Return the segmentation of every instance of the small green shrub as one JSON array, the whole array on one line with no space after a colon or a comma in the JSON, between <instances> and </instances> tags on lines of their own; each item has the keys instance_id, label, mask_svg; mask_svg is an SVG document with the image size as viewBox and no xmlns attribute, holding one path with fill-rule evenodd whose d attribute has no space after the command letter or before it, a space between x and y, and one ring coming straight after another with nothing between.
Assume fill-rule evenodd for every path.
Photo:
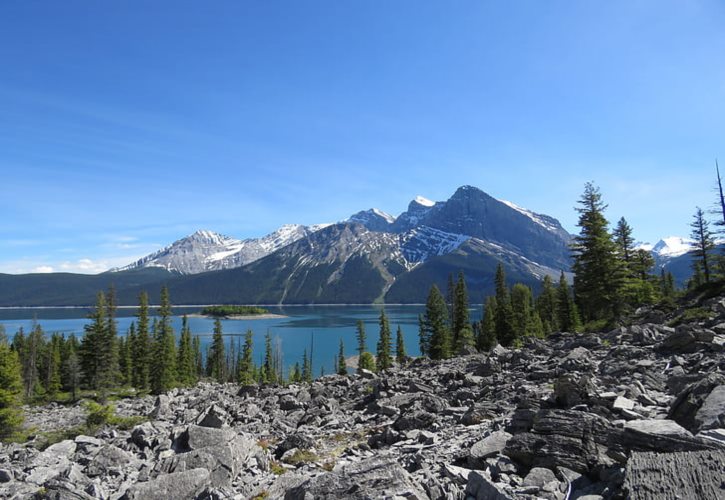
<instances>
[{"instance_id":1,"label":"small green shrub","mask_svg":"<svg viewBox=\"0 0 725 500\"><path fill-rule=\"evenodd\" d=\"M93 401L88 401L85 405L88 414L86 418L86 425L90 428L92 428L110 424L115 415L115 407L112 405L101 405Z\"/></svg>"},{"instance_id":2,"label":"small green shrub","mask_svg":"<svg viewBox=\"0 0 725 500\"><path fill-rule=\"evenodd\" d=\"M285 474L286 470L282 465L275 461L272 461L270 465L270 469L272 473L276 475L280 475Z\"/></svg>"},{"instance_id":3,"label":"small green shrub","mask_svg":"<svg viewBox=\"0 0 725 500\"><path fill-rule=\"evenodd\" d=\"M317 461L320 458L316 454L308 450L302 450L298 449L296 452L289 457L285 459L285 462L291 465L297 465L303 463L308 463Z\"/></svg>"}]
</instances>

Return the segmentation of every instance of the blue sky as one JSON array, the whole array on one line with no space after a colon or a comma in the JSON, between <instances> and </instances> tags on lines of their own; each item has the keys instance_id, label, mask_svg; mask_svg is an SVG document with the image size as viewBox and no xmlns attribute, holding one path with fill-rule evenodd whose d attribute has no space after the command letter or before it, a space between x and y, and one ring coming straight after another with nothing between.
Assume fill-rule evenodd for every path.
<instances>
[{"instance_id":1,"label":"blue sky","mask_svg":"<svg viewBox=\"0 0 725 500\"><path fill-rule=\"evenodd\" d=\"M625 215L639 240L652 241L671 234L686 235L694 207L714 204L714 159L725 161L725 8L723 1L455 1L371 1L117 2L8 0L0 5L0 272L61 271L96 272L130 261L203 227L240 238L264 235L282 224L332 222L372 206L398 215L417 194L436 200L447 199L459 185L472 184L492 195L558 218L570 232L576 231L574 207L587 179L600 185L612 221Z\"/></svg>"}]
</instances>

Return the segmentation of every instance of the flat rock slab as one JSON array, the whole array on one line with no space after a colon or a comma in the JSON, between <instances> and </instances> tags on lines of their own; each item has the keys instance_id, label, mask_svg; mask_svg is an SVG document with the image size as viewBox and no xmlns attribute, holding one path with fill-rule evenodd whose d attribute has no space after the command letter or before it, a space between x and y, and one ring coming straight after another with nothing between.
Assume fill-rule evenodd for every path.
<instances>
[{"instance_id":1,"label":"flat rock slab","mask_svg":"<svg viewBox=\"0 0 725 500\"><path fill-rule=\"evenodd\" d=\"M203 489L210 479L210 474L208 470L201 468L175 473L162 475L151 481L136 484L127 490L122 499L125 500L159 500L193 498Z\"/></svg>"},{"instance_id":2,"label":"flat rock slab","mask_svg":"<svg viewBox=\"0 0 725 500\"><path fill-rule=\"evenodd\" d=\"M470 451L469 462L470 466L476 468L483 468L485 465L485 459L491 457L498 455L502 452L512 435L504 431L496 431L473 445Z\"/></svg>"},{"instance_id":3,"label":"flat rock slab","mask_svg":"<svg viewBox=\"0 0 725 500\"><path fill-rule=\"evenodd\" d=\"M312 498L319 500L357 499L382 498L405 498L409 500L423 500L429 498L425 492L413 482L409 473L393 460L379 457L375 457L343 467L338 471L329 472L315 477L288 491L284 496L284 500L305 500Z\"/></svg>"},{"instance_id":4,"label":"flat rock slab","mask_svg":"<svg viewBox=\"0 0 725 500\"><path fill-rule=\"evenodd\" d=\"M624 486L631 500L647 500L720 499L725 498L725 451L698 451L694 452L662 453L634 452L627 463L625 482Z\"/></svg>"},{"instance_id":5,"label":"flat rock slab","mask_svg":"<svg viewBox=\"0 0 725 500\"><path fill-rule=\"evenodd\" d=\"M698 430L704 430L725 427L725 385L719 385L712 390L705 400L700 408L697 412L694 419Z\"/></svg>"}]
</instances>

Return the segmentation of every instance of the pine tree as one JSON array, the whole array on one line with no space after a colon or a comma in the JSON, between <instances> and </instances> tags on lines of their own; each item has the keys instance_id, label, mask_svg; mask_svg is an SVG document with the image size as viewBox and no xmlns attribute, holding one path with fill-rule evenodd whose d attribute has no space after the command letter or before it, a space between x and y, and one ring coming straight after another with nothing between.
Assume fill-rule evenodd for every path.
<instances>
[{"instance_id":1,"label":"pine tree","mask_svg":"<svg viewBox=\"0 0 725 500\"><path fill-rule=\"evenodd\" d=\"M96 300L96 305L93 311L89 316L91 323L84 326L84 336L81 341L80 350L80 358L85 384L90 388L95 390L99 388L101 384L101 373L105 370L100 365L100 354L104 342L103 338L107 324L106 321L106 298L104 292L98 292Z\"/></svg>"},{"instance_id":2,"label":"pine tree","mask_svg":"<svg viewBox=\"0 0 725 500\"><path fill-rule=\"evenodd\" d=\"M444 359L450 357L451 353L451 343L450 332L448 326L447 308L444 299L437 286L433 285L430 290L426 305L424 324L426 338L430 338L429 355L432 359Z\"/></svg>"},{"instance_id":3,"label":"pine tree","mask_svg":"<svg viewBox=\"0 0 725 500\"><path fill-rule=\"evenodd\" d=\"M23 416L21 408L21 401L23 389L23 384L20 361L17 353L8 345L6 339L0 342L0 438L6 437L12 434L15 430L19 428L23 421Z\"/></svg>"},{"instance_id":4,"label":"pine tree","mask_svg":"<svg viewBox=\"0 0 725 500\"><path fill-rule=\"evenodd\" d=\"M419 336L419 348L422 355L426 356L430 356L430 333L426 327L426 325L423 314L418 314Z\"/></svg>"},{"instance_id":5,"label":"pine tree","mask_svg":"<svg viewBox=\"0 0 725 500\"><path fill-rule=\"evenodd\" d=\"M571 295L568 283L563 271L560 276L557 294L557 313L559 326L562 332L577 332L581 331L581 325L577 307Z\"/></svg>"},{"instance_id":6,"label":"pine tree","mask_svg":"<svg viewBox=\"0 0 725 500\"><path fill-rule=\"evenodd\" d=\"M272 345L272 341L270 332L268 331L265 336L265 353L263 366L265 375L265 379L264 382L269 383L276 383L276 371L274 366ZM310 367L310 381L311 379L311 365Z\"/></svg>"},{"instance_id":7,"label":"pine tree","mask_svg":"<svg viewBox=\"0 0 725 500\"><path fill-rule=\"evenodd\" d=\"M168 290L165 285L161 291L161 301L159 309L159 319L154 321L154 333L153 360L150 367L151 389L154 394L161 394L175 387L176 383L176 358L174 333L171 324L171 305Z\"/></svg>"},{"instance_id":8,"label":"pine tree","mask_svg":"<svg viewBox=\"0 0 725 500\"><path fill-rule=\"evenodd\" d=\"M302 375L300 365L297 361L290 371L289 380L290 383L300 383L302 380Z\"/></svg>"},{"instance_id":9,"label":"pine tree","mask_svg":"<svg viewBox=\"0 0 725 500\"><path fill-rule=\"evenodd\" d=\"M201 340L198 334L193 337L192 347L193 345L193 354L195 374L195 380L199 380L204 374L204 361L201 348Z\"/></svg>"},{"instance_id":10,"label":"pine tree","mask_svg":"<svg viewBox=\"0 0 725 500\"><path fill-rule=\"evenodd\" d=\"M574 280L575 296L581 313L587 321L612 320L618 318L622 311L623 303L621 293L623 276L622 267L617 257L617 247L607 229L608 223L604 215L605 205L602 201L599 189L589 182L585 186L585 191L579 202L582 207L576 209L579 214L578 225L581 229L580 235L574 237L574 242L572 246L574 260L573 269L575 276Z\"/></svg>"},{"instance_id":11,"label":"pine tree","mask_svg":"<svg viewBox=\"0 0 725 500\"><path fill-rule=\"evenodd\" d=\"M454 352L459 352L465 345L473 345L474 341L470 325L469 305L468 294L464 274L460 272L454 288L453 315L452 322L453 332L453 348Z\"/></svg>"},{"instance_id":12,"label":"pine tree","mask_svg":"<svg viewBox=\"0 0 725 500\"><path fill-rule=\"evenodd\" d=\"M514 339L521 339L531 334L530 329L530 319L532 312L530 307L531 299L531 291L527 286L517 282L513 287L511 293L511 302L513 314Z\"/></svg>"},{"instance_id":13,"label":"pine tree","mask_svg":"<svg viewBox=\"0 0 725 500\"><path fill-rule=\"evenodd\" d=\"M222 324L219 318L215 318L214 325L212 343L208 362L211 368L211 377L218 382L222 383L226 381L226 367L225 346L223 336Z\"/></svg>"},{"instance_id":14,"label":"pine tree","mask_svg":"<svg viewBox=\"0 0 725 500\"><path fill-rule=\"evenodd\" d=\"M106 296L105 313L106 325L101 337L101 341L98 354L98 386L100 393L100 398L101 402L105 401L106 394L113 388L117 386L120 378L117 323L116 320L116 312L117 308L115 294L115 290L112 284Z\"/></svg>"},{"instance_id":15,"label":"pine tree","mask_svg":"<svg viewBox=\"0 0 725 500\"><path fill-rule=\"evenodd\" d=\"M119 361L123 382L125 385L133 386L134 362L134 357L133 355L137 340L136 337L135 324L133 321L129 326L125 342L121 345L119 341Z\"/></svg>"},{"instance_id":16,"label":"pine tree","mask_svg":"<svg viewBox=\"0 0 725 500\"><path fill-rule=\"evenodd\" d=\"M494 347L497 343L496 330L496 314L497 304L496 297L490 295L486 300L484 307L483 314L479 331L479 336L477 340L477 348L482 351L488 351Z\"/></svg>"},{"instance_id":17,"label":"pine tree","mask_svg":"<svg viewBox=\"0 0 725 500\"><path fill-rule=\"evenodd\" d=\"M139 296L139 306L137 316L137 331L135 341L132 350L134 360L133 367L133 386L139 390L147 390L150 386L150 354L152 346L149 334L148 299L148 294L143 290Z\"/></svg>"},{"instance_id":18,"label":"pine tree","mask_svg":"<svg viewBox=\"0 0 725 500\"><path fill-rule=\"evenodd\" d=\"M695 259L694 261L700 265L703 273L705 282L710 282L711 278L711 254L715 246L714 238L709 228L709 223L704 217L703 211L698 206L693 217L693 221L690 225L692 229L691 237L694 241L691 253Z\"/></svg>"},{"instance_id":19,"label":"pine tree","mask_svg":"<svg viewBox=\"0 0 725 500\"><path fill-rule=\"evenodd\" d=\"M46 374L45 389L49 398L54 398L62 387L61 382L61 347L63 343L63 339L60 334L54 333L51 338L46 350Z\"/></svg>"},{"instance_id":20,"label":"pine tree","mask_svg":"<svg viewBox=\"0 0 725 500\"><path fill-rule=\"evenodd\" d=\"M557 311L557 296L556 289L550 276L546 275L543 280L542 285L542 290L536 300L536 308L542 323L542 329L545 335L559 330Z\"/></svg>"},{"instance_id":21,"label":"pine tree","mask_svg":"<svg viewBox=\"0 0 725 500\"><path fill-rule=\"evenodd\" d=\"M446 295L445 299L447 307L447 317L449 322L448 325L449 331L454 332L453 327L454 310L455 298L455 284L453 274L449 272L447 280Z\"/></svg>"},{"instance_id":22,"label":"pine tree","mask_svg":"<svg viewBox=\"0 0 725 500\"><path fill-rule=\"evenodd\" d=\"M634 250L634 240L632 236L632 229L623 216L618 222L616 227L613 232L613 236L617 249L618 254L627 267L631 263Z\"/></svg>"},{"instance_id":23,"label":"pine tree","mask_svg":"<svg viewBox=\"0 0 725 500\"><path fill-rule=\"evenodd\" d=\"M506 278L503 265L499 262L495 276L496 302L496 314L495 318L496 330L496 337L503 347L512 345L516 337L514 326L513 312L509 290L506 284Z\"/></svg>"},{"instance_id":24,"label":"pine tree","mask_svg":"<svg viewBox=\"0 0 725 500\"><path fill-rule=\"evenodd\" d=\"M303 355L302 370L302 380L300 381L307 383L311 383L313 378L312 371L312 364L310 358L309 360L307 349L304 349Z\"/></svg>"},{"instance_id":25,"label":"pine tree","mask_svg":"<svg viewBox=\"0 0 725 500\"><path fill-rule=\"evenodd\" d=\"M392 367L391 347L392 345L392 335L387 317L383 308L382 310L379 319L380 330L376 353L376 364L379 371L383 371Z\"/></svg>"},{"instance_id":26,"label":"pine tree","mask_svg":"<svg viewBox=\"0 0 725 500\"><path fill-rule=\"evenodd\" d=\"M254 379L253 352L253 335L252 330L248 329L245 335L245 340L241 355L239 366L239 383L243 385L249 385L253 383Z\"/></svg>"},{"instance_id":27,"label":"pine tree","mask_svg":"<svg viewBox=\"0 0 725 500\"><path fill-rule=\"evenodd\" d=\"M192 386L196 381L196 368L192 343L192 338L187 316L185 314L182 318L182 326L177 355L177 380L180 385L185 386Z\"/></svg>"},{"instance_id":28,"label":"pine tree","mask_svg":"<svg viewBox=\"0 0 725 500\"><path fill-rule=\"evenodd\" d=\"M407 355L405 346L403 333L399 324L396 333L396 361L399 365L403 365L407 359Z\"/></svg>"},{"instance_id":29,"label":"pine tree","mask_svg":"<svg viewBox=\"0 0 725 500\"><path fill-rule=\"evenodd\" d=\"M356 326L357 351L359 356L361 356L363 352L367 351L366 340L366 335L364 322L362 320L358 320Z\"/></svg>"},{"instance_id":30,"label":"pine tree","mask_svg":"<svg viewBox=\"0 0 725 500\"><path fill-rule=\"evenodd\" d=\"M336 373L340 375L348 375L344 349L344 344L342 339L340 339L339 350L336 362Z\"/></svg>"},{"instance_id":31,"label":"pine tree","mask_svg":"<svg viewBox=\"0 0 725 500\"><path fill-rule=\"evenodd\" d=\"M78 389L79 389L82 375L78 353L81 346L73 333L65 341L62 346L61 363L61 385L64 390L72 392L72 398L75 402Z\"/></svg>"}]
</instances>

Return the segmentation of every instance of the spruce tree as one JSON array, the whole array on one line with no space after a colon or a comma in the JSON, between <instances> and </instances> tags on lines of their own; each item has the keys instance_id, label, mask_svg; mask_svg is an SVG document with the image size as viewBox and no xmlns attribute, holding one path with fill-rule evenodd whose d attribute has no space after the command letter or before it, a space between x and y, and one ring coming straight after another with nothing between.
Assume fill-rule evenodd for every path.
<instances>
[{"instance_id":1,"label":"spruce tree","mask_svg":"<svg viewBox=\"0 0 725 500\"><path fill-rule=\"evenodd\" d=\"M430 350L430 333L426 326L425 320L423 314L418 314L419 336L419 347L421 354L425 356L429 356Z\"/></svg>"},{"instance_id":2,"label":"spruce tree","mask_svg":"<svg viewBox=\"0 0 725 500\"><path fill-rule=\"evenodd\" d=\"M129 326L126 338L122 347L119 341L119 353L120 357L119 361L122 375L123 383L130 386L133 386L134 363L134 350L137 342L134 321Z\"/></svg>"},{"instance_id":3,"label":"spruce tree","mask_svg":"<svg viewBox=\"0 0 725 500\"><path fill-rule=\"evenodd\" d=\"M340 339L339 350L336 362L336 373L340 375L348 375L344 349L344 344L342 339Z\"/></svg>"},{"instance_id":4,"label":"spruce tree","mask_svg":"<svg viewBox=\"0 0 725 500\"><path fill-rule=\"evenodd\" d=\"M542 285L542 290L536 300L536 308L542 323L542 329L545 335L559 330L557 311L557 294L556 289L550 276L546 275L543 280Z\"/></svg>"},{"instance_id":5,"label":"spruce tree","mask_svg":"<svg viewBox=\"0 0 725 500\"><path fill-rule=\"evenodd\" d=\"M463 346L469 345L473 345L474 341L470 325L469 305L468 294L464 274L460 272L454 288L453 311L452 325L453 329L452 336L454 352L460 352Z\"/></svg>"},{"instance_id":6,"label":"spruce tree","mask_svg":"<svg viewBox=\"0 0 725 500\"><path fill-rule=\"evenodd\" d=\"M312 364L310 359L308 355L307 349L305 348L303 353L302 372L302 380L300 381L307 383L311 383L313 378L312 369Z\"/></svg>"},{"instance_id":7,"label":"spruce tree","mask_svg":"<svg viewBox=\"0 0 725 500\"><path fill-rule=\"evenodd\" d=\"M208 362L211 368L211 377L218 382L222 383L226 381L226 367L225 346L223 336L222 324L219 318L215 318L214 325L212 343Z\"/></svg>"},{"instance_id":8,"label":"spruce tree","mask_svg":"<svg viewBox=\"0 0 725 500\"><path fill-rule=\"evenodd\" d=\"M133 366L133 386L139 390L148 390L150 387L150 357L152 346L149 331L148 300L148 296L146 292L142 291L139 296L139 306L137 314L137 326L135 342L132 348L134 361Z\"/></svg>"},{"instance_id":9,"label":"spruce tree","mask_svg":"<svg viewBox=\"0 0 725 500\"><path fill-rule=\"evenodd\" d=\"M120 378L117 323L116 320L116 312L117 308L115 294L115 289L112 284L106 296L105 312L106 326L101 337L101 345L99 346L98 359L99 368L98 377L98 383L102 403L107 393L113 388L117 386Z\"/></svg>"},{"instance_id":10,"label":"spruce tree","mask_svg":"<svg viewBox=\"0 0 725 500\"><path fill-rule=\"evenodd\" d=\"M376 361L377 369L382 372L392 367L391 347L392 345L392 335L387 317L383 308L382 310L379 319L380 330L376 353Z\"/></svg>"},{"instance_id":11,"label":"spruce tree","mask_svg":"<svg viewBox=\"0 0 725 500\"><path fill-rule=\"evenodd\" d=\"M448 327L448 317L446 303L440 291L436 285L433 285L430 290L426 305L425 318L424 320L426 337L430 339L429 353L430 359L444 359L450 357L451 353L451 344L450 331Z\"/></svg>"},{"instance_id":12,"label":"spruce tree","mask_svg":"<svg viewBox=\"0 0 725 500\"><path fill-rule=\"evenodd\" d=\"M359 356L364 352L367 351L366 340L366 335L364 323L362 320L358 320L356 324L357 351Z\"/></svg>"},{"instance_id":13,"label":"spruce tree","mask_svg":"<svg viewBox=\"0 0 725 500\"><path fill-rule=\"evenodd\" d=\"M204 361L201 348L201 340L199 335L194 335L192 344L193 346L193 351L195 374L195 380L199 380L204 374Z\"/></svg>"},{"instance_id":14,"label":"spruce tree","mask_svg":"<svg viewBox=\"0 0 725 500\"><path fill-rule=\"evenodd\" d=\"M251 329L248 329L245 335L245 340L241 355L239 366L239 383L243 385L248 385L253 383L254 379L253 352L253 334Z\"/></svg>"},{"instance_id":15,"label":"spruce tree","mask_svg":"<svg viewBox=\"0 0 725 500\"><path fill-rule=\"evenodd\" d=\"M705 219L703 211L698 206L693 217L693 221L690 225L692 229L691 237L694 241L691 252L694 258L694 262L698 263L701 267L705 282L711 281L711 254L715 246L714 238L709 228L709 222Z\"/></svg>"},{"instance_id":16,"label":"spruce tree","mask_svg":"<svg viewBox=\"0 0 725 500\"><path fill-rule=\"evenodd\" d=\"M632 236L632 229L624 217L622 217L618 222L613 232L613 236L617 249L618 254L627 267L631 263L634 250L634 240Z\"/></svg>"},{"instance_id":17,"label":"spruce tree","mask_svg":"<svg viewBox=\"0 0 725 500\"><path fill-rule=\"evenodd\" d=\"M514 341L530 335L530 320L532 313L530 306L531 300L531 291L527 286L520 283L515 283L511 291L511 302L513 314L514 337Z\"/></svg>"},{"instance_id":18,"label":"spruce tree","mask_svg":"<svg viewBox=\"0 0 725 500\"><path fill-rule=\"evenodd\" d=\"M54 333L51 338L46 350L46 376L45 389L49 398L54 398L62 387L61 378L61 348L63 343L63 339L60 334Z\"/></svg>"},{"instance_id":19,"label":"spruce tree","mask_svg":"<svg viewBox=\"0 0 725 500\"><path fill-rule=\"evenodd\" d=\"M398 325L396 333L396 361L399 365L403 365L407 358L406 347L405 349L404 338L402 328Z\"/></svg>"},{"instance_id":20,"label":"spruce tree","mask_svg":"<svg viewBox=\"0 0 725 500\"><path fill-rule=\"evenodd\" d=\"M171 324L171 305L168 290L165 285L161 291L161 301L159 309L159 319L154 321L154 340L153 355L150 372L151 380L151 387L154 394L161 394L175 387L176 383L176 358L174 333Z\"/></svg>"},{"instance_id":21,"label":"spruce tree","mask_svg":"<svg viewBox=\"0 0 725 500\"><path fill-rule=\"evenodd\" d=\"M496 304L496 314L495 318L496 330L496 337L503 347L512 345L516 337L514 326L513 312L509 290L507 286L505 273L503 265L499 262L495 276Z\"/></svg>"},{"instance_id":22,"label":"spruce tree","mask_svg":"<svg viewBox=\"0 0 725 500\"><path fill-rule=\"evenodd\" d=\"M578 225L581 229L580 234L574 237L572 248L574 261L573 265L575 294L579 309L586 321L613 320L620 316L623 304L621 294L623 276L621 264L617 257L617 247L607 229L608 223L604 215L605 205L602 201L601 192L592 182L585 184L585 191L579 203L582 207L576 209L579 214Z\"/></svg>"},{"instance_id":23,"label":"spruce tree","mask_svg":"<svg viewBox=\"0 0 725 500\"><path fill-rule=\"evenodd\" d=\"M21 406L23 387L23 382L21 374L21 367L18 355L10 346L6 340L0 341L0 438L4 438L10 435L18 429L23 421L23 417Z\"/></svg>"},{"instance_id":24,"label":"spruce tree","mask_svg":"<svg viewBox=\"0 0 725 500\"><path fill-rule=\"evenodd\" d=\"M276 372L273 359L274 359L272 347L272 341L270 332L268 331L265 336L265 349L264 364L263 364L265 376L265 383L277 383ZM311 378L311 365L310 367L310 380Z\"/></svg>"},{"instance_id":25,"label":"spruce tree","mask_svg":"<svg viewBox=\"0 0 725 500\"><path fill-rule=\"evenodd\" d=\"M80 358L85 384L90 388L95 390L99 388L101 384L101 377L105 378L104 369L100 364L101 358L100 354L104 344L104 335L107 324L106 321L106 300L104 292L98 292L96 300L96 305L93 311L89 316L91 323L84 326L84 336L81 341L80 352Z\"/></svg>"},{"instance_id":26,"label":"spruce tree","mask_svg":"<svg viewBox=\"0 0 725 500\"><path fill-rule=\"evenodd\" d=\"M557 311L558 321L561 331L566 332L577 332L581 331L581 324L577 306L571 295L568 283L563 271L560 276L557 294Z\"/></svg>"},{"instance_id":27,"label":"spruce tree","mask_svg":"<svg viewBox=\"0 0 725 500\"><path fill-rule=\"evenodd\" d=\"M482 351L488 351L494 347L497 343L496 330L496 316L497 302L495 296L488 296L486 300L484 307L479 334L477 341L477 348Z\"/></svg>"},{"instance_id":28,"label":"spruce tree","mask_svg":"<svg viewBox=\"0 0 725 500\"><path fill-rule=\"evenodd\" d=\"M187 316L185 314L182 318L182 326L177 357L177 380L180 385L185 386L192 386L196 381L196 368L192 343L192 338Z\"/></svg>"}]
</instances>

